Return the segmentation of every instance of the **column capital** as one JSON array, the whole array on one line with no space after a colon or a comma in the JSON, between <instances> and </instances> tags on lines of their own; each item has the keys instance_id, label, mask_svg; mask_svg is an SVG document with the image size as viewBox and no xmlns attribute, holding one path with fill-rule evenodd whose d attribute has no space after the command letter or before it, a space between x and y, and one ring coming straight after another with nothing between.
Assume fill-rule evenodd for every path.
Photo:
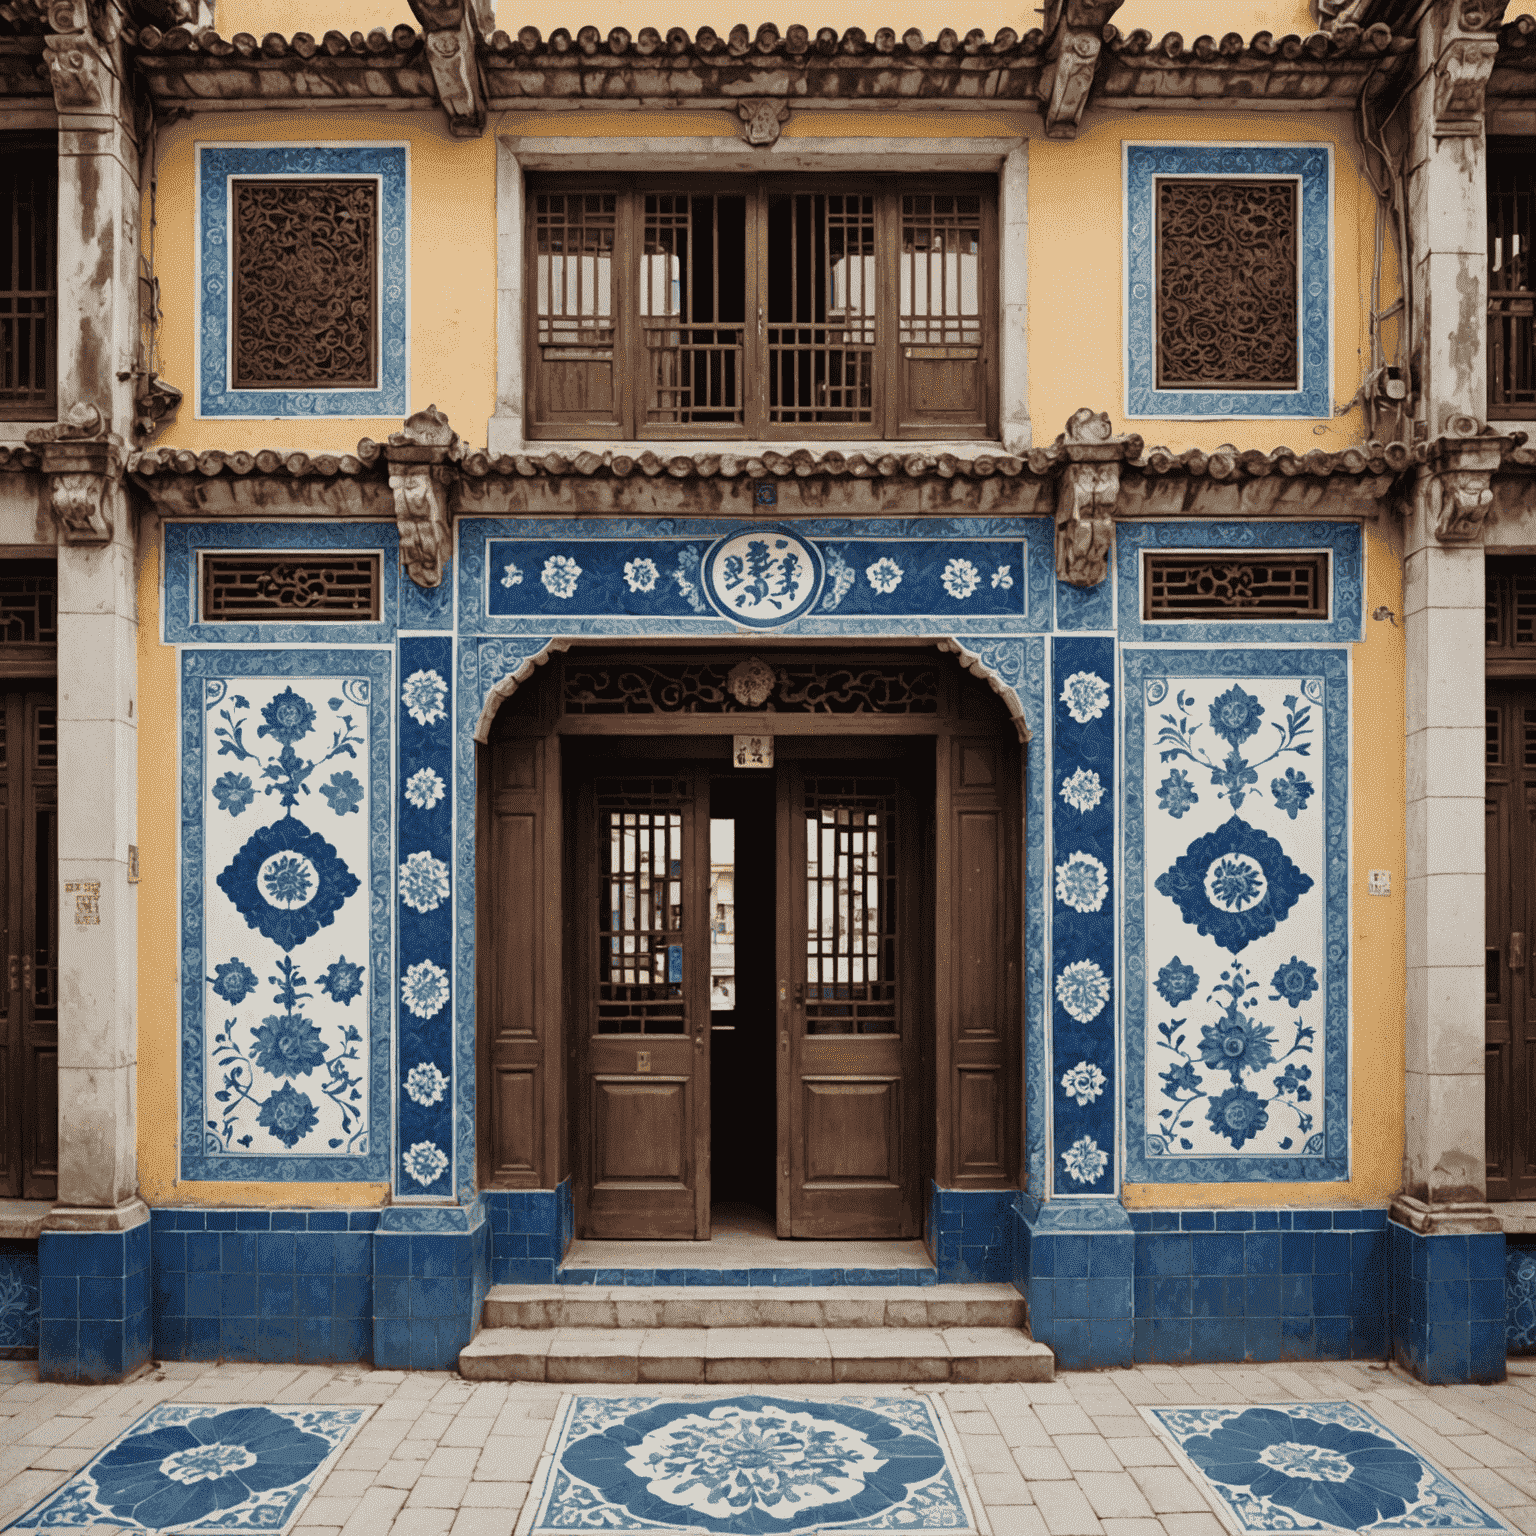
<instances>
[{"instance_id":1,"label":"column capital","mask_svg":"<svg viewBox=\"0 0 1536 1536\"><path fill-rule=\"evenodd\" d=\"M1414 493L1425 515L1425 523L1441 543L1462 544L1480 542L1493 501L1491 479L1504 460L1524 439L1524 433L1500 433L1467 417L1452 418L1452 431L1431 440L1425 447Z\"/></svg>"},{"instance_id":2,"label":"column capital","mask_svg":"<svg viewBox=\"0 0 1536 1536\"><path fill-rule=\"evenodd\" d=\"M61 421L26 433L27 444L40 450L43 471L49 478L51 503L62 543L87 545L111 542L114 531L108 492L122 480L126 463L123 439L107 431L101 412L93 405L78 401Z\"/></svg>"}]
</instances>

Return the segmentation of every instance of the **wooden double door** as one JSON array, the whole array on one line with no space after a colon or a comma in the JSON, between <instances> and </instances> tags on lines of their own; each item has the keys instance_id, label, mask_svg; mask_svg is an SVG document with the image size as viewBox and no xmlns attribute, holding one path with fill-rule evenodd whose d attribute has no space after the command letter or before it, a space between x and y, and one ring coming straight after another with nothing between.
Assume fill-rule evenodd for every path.
<instances>
[{"instance_id":1,"label":"wooden double door","mask_svg":"<svg viewBox=\"0 0 1536 1536\"><path fill-rule=\"evenodd\" d=\"M926 1168L924 1057L932 1058L931 891L924 877L932 834L931 752L928 766L899 757L781 762L774 770L736 770L706 761L655 762L614 773L610 758L573 776L571 1018L576 1051L573 1112L579 1231L598 1238L708 1238L711 1204L726 1201L771 1210L781 1237L913 1237L921 1231L920 1191Z\"/></svg>"}]
</instances>

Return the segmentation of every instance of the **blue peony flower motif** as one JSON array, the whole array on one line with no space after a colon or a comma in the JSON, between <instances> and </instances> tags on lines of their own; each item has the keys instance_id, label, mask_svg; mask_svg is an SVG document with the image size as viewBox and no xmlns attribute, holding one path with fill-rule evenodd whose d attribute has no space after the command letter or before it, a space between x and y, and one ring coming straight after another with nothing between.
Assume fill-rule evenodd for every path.
<instances>
[{"instance_id":1,"label":"blue peony flower motif","mask_svg":"<svg viewBox=\"0 0 1536 1536\"><path fill-rule=\"evenodd\" d=\"M1185 921L1235 955L1252 942L1271 933L1315 882L1288 858L1276 840L1234 815L1218 829L1195 840L1173 865L1154 882L1154 888L1177 905Z\"/></svg>"},{"instance_id":2,"label":"blue peony flower motif","mask_svg":"<svg viewBox=\"0 0 1536 1536\"><path fill-rule=\"evenodd\" d=\"M332 1000L348 1006L351 1000L361 994L363 988L364 968L361 964L347 962L343 954L318 977L318 986L331 996Z\"/></svg>"},{"instance_id":3,"label":"blue peony flower motif","mask_svg":"<svg viewBox=\"0 0 1536 1536\"><path fill-rule=\"evenodd\" d=\"M402 1163L405 1171L414 1181L423 1186L428 1186L438 1179L448 1165L448 1158L434 1142L422 1141L412 1145L402 1156Z\"/></svg>"},{"instance_id":4,"label":"blue peony flower motif","mask_svg":"<svg viewBox=\"0 0 1536 1536\"><path fill-rule=\"evenodd\" d=\"M1213 729L1235 749L1257 732L1264 710L1259 701L1239 686L1235 685L1210 704L1210 721Z\"/></svg>"},{"instance_id":5,"label":"blue peony flower motif","mask_svg":"<svg viewBox=\"0 0 1536 1536\"><path fill-rule=\"evenodd\" d=\"M267 862L261 874L261 883L270 902L291 908L306 902L313 879L313 867L306 858L282 855Z\"/></svg>"},{"instance_id":6,"label":"blue peony flower motif","mask_svg":"<svg viewBox=\"0 0 1536 1536\"><path fill-rule=\"evenodd\" d=\"M297 1091L286 1081L263 1102L258 1117L258 1124L267 1129L286 1146L290 1148L317 1126L318 1117L312 1102L306 1094Z\"/></svg>"},{"instance_id":7,"label":"blue peony flower motif","mask_svg":"<svg viewBox=\"0 0 1536 1536\"><path fill-rule=\"evenodd\" d=\"M335 813L342 816L357 811L365 792L362 784L350 770L344 770L332 775L328 784L319 787L319 792L328 802Z\"/></svg>"},{"instance_id":8,"label":"blue peony flower motif","mask_svg":"<svg viewBox=\"0 0 1536 1536\"><path fill-rule=\"evenodd\" d=\"M275 1077L308 1076L327 1054L319 1030L310 1020L295 1014L267 1016L253 1031L255 1043L253 1058L257 1067Z\"/></svg>"},{"instance_id":9,"label":"blue peony flower motif","mask_svg":"<svg viewBox=\"0 0 1536 1536\"><path fill-rule=\"evenodd\" d=\"M237 1005L257 987L257 977L253 970L233 956L230 961L215 965L215 976L208 978L216 994L231 1005Z\"/></svg>"},{"instance_id":10,"label":"blue peony flower motif","mask_svg":"<svg viewBox=\"0 0 1536 1536\"><path fill-rule=\"evenodd\" d=\"M219 777L212 786L212 793L220 808L235 817L241 814L254 798L254 787L251 779L246 775L228 771Z\"/></svg>"},{"instance_id":11,"label":"blue peony flower motif","mask_svg":"<svg viewBox=\"0 0 1536 1536\"><path fill-rule=\"evenodd\" d=\"M289 686L261 710L264 725L258 728L257 737L267 736L284 745L293 745L312 729L317 717L313 706Z\"/></svg>"},{"instance_id":12,"label":"blue peony flower motif","mask_svg":"<svg viewBox=\"0 0 1536 1536\"><path fill-rule=\"evenodd\" d=\"M1315 788L1304 775L1294 768L1288 768L1283 778L1277 778L1271 781L1271 791L1278 809L1285 812L1290 819L1294 821L1298 813L1305 808Z\"/></svg>"},{"instance_id":13,"label":"blue peony flower motif","mask_svg":"<svg viewBox=\"0 0 1536 1536\"><path fill-rule=\"evenodd\" d=\"M1278 968L1270 983L1275 990L1272 1001L1284 1000L1297 1008L1317 991L1318 982L1316 968L1293 955L1290 960Z\"/></svg>"},{"instance_id":14,"label":"blue peony flower motif","mask_svg":"<svg viewBox=\"0 0 1536 1536\"><path fill-rule=\"evenodd\" d=\"M1403 1515L1418 1499L1424 1464L1406 1449L1378 1435L1336 1424L1326 1424L1276 1408L1250 1407L1208 1434L1184 1440L1181 1448L1213 1482L1246 1490L1294 1513L1305 1520L1324 1522L1343 1530L1360 1530Z\"/></svg>"},{"instance_id":15,"label":"blue peony flower motif","mask_svg":"<svg viewBox=\"0 0 1536 1536\"><path fill-rule=\"evenodd\" d=\"M1175 819L1179 819L1198 802L1199 797L1187 775L1182 770L1174 769L1158 788L1157 795L1160 806Z\"/></svg>"},{"instance_id":16,"label":"blue peony flower motif","mask_svg":"<svg viewBox=\"0 0 1536 1536\"><path fill-rule=\"evenodd\" d=\"M128 1436L112 1447L88 1469L99 1502L119 1518L151 1531L184 1526L263 1494L305 1480L324 1462L332 1448L327 1440L298 1428L291 1420L258 1405L212 1413L183 1424L158 1426L142 1434Z\"/></svg>"},{"instance_id":17,"label":"blue peony flower motif","mask_svg":"<svg viewBox=\"0 0 1536 1536\"><path fill-rule=\"evenodd\" d=\"M1236 1085L1211 1100L1207 1113L1207 1120L1213 1130L1230 1141L1234 1149L1239 1149L1249 1140L1265 1129L1268 1123L1265 1102L1248 1089Z\"/></svg>"},{"instance_id":18,"label":"blue peony flower motif","mask_svg":"<svg viewBox=\"0 0 1536 1536\"><path fill-rule=\"evenodd\" d=\"M1159 970L1154 984L1157 991L1170 1006L1177 1006L1193 997L1199 985L1199 977L1195 970L1175 956L1170 962Z\"/></svg>"},{"instance_id":19,"label":"blue peony flower motif","mask_svg":"<svg viewBox=\"0 0 1536 1536\"><path fill-rule=\"evenodd\" d=\"M292 815L256 831L215 880L250 926L289 952L333 920L336 912L359 888L358 878L350 871L333 846ZM260 876L273 873L284 856L293 857L296 867L277 879L277 890L263 890ZM301 874L304 878L304 892L298 892Z\"/></svg>"},{"instance_id":20,"label":"blue peony flower motif","mask_svg":"<svg viewBox=\"0 0 1536 1536\"><path fill-rule=\"evenodd\" d=\"M1241 1014L1234 1003L1216 1024L1202 1027L1199 1051L1206 1068L1228 1071L1234 1085L1239 1083L1243 1072L1260 1069L1273 1061L1274 1036L1267 1026Z\"/></svg>"},{"instance_id":21,"label":"blue peony flower motif","mask_svg":"<svg viewBox=\"0 0 1536 1536\"><path fill-rule=\"evenodd\" d=\"M1304 1085L1312 1075L1311 1067L1290 1063L1275 1080L1274 1085L1277 1093L1292 1095L1299 1102L1308 1102L1312 1096L1311 1091Z\"/></svg>"}]
</instances>

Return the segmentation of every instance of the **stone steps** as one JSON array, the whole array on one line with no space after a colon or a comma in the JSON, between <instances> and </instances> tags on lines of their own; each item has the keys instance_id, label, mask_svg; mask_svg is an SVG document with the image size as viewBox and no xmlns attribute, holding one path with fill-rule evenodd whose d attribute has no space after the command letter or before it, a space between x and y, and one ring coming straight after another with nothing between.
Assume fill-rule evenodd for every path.
<instances>
[{"instance_id":1,"label":"stone steps","mask_svg":"<svg viewBox=\"0 0 1536 1536\"><path fill-rule=\"evenodd\" d=\"M576 1286L493 1286L487 1294L483 1316L486 1328L536 1330L583 1329L631 1330L785 1328L802 1329L1021 1329L1025 1324L1024 1297L1010 1284L958 1284L939 1286L716 1287Z\"/></svg>"},{"instance_id":2,"label":"stone steps","mask_svg":"<svg viewBox=\"0 0 1536 1536\"><path fill-rule=\"evenodd\" d=\"M546 1328L486 1327L459 1355L460 1373L469 1380L505 1380L568 1383L981 1383L1052 1380L1054 1355L1018 1327L825 1326L705 1327L607 1326Z\"/></svg>"}]
</instances>

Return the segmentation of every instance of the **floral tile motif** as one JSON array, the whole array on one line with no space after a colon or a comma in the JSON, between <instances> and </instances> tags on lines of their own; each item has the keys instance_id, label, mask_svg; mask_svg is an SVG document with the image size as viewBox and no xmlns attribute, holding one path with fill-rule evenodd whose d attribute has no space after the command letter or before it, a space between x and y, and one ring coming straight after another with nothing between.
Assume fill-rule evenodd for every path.
<instances>
[{"instance_id":1,"label":"floral tile motif","mask_svg":"<svg viewBox=\"0 0 1536 1536\"><path fill-rule=\"evenodd\" d=\"M763 1536L834 1529L977 1532L977 1507L939 1405L930 1398L878 1397L813 1401L754 1393L716 1399L570 1397L562 1405L518 1532L688 1530L731 1536Z\"/></svg>"},{"instance_id":2,"label":"floral tile motif","mask_svg":"<svg viewBox=\"0 0 1536 1536\"><path fill-rule=\"evenodd\" d=\"M1335 652L1235 653L1231 667L1216 667L1197 653L1131 652L1126 663L1136 689L1128 716L1127 932L1141 934L1140 982L1126 998L1132 1176L1151 1179L1338 1178L1347 1160L1343 1097L1347 1067L1347 865L1346 660Z\"/></svg>"},{"instance_id":3,"label":"floral tile motif","mask_svg":"<svg viewBox=\"0 0 1536 1536\"><path fill-rule=\"evenodd\" d=\"M373 1411L371 1406L317 1407L306 1405L237 1406L173 1403L157 1405L134 1423L57 1490L12 1522L5 1530L65 1531L108 1527L125 1531L179 1531L191 1535L256 1531L282 1536L294 1526L310 1497L352 1436Z\"/></svg>"},{"instance_id":4,"label":"floral tile motif","mask_svg":"<svg viewBox=\"0 0 1536 1536\"><path fill-rule=\"evenodd\" d=\"M1368 1412L1346 1401L1191 1408L1141 1408L1142 1414L1171 1447L1229 1528L1240 1533L1308 1531L1323 1532L1455 1531L1467 1533L1508 1532L1511 1528Z\"/></svg>"}]
</instances>

